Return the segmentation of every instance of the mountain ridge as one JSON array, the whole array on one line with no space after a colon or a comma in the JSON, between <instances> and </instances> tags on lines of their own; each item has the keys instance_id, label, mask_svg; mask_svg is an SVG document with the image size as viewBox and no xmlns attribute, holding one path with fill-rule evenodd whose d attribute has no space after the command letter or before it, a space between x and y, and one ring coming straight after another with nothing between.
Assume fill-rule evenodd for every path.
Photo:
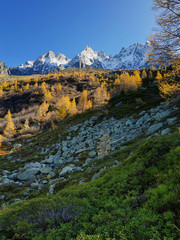
<instances>
[{"instance_id":1,"label":"mountain ridge","mask_svg":"<svg viewBox=\"0 0 180 240\"><path fill-rule=\"evenodd\" d=\"M144 44L136 43L127 47L128 48L123 47L118 54L108 56L104 51L94 51L90 46L86 46L84 50L80 53L75 56L74 58L70 59L63 54L59 52L56 56L55 53L51 51L40 56L34 61L26 61L26 63L14 68L10 68L11 75L21 75L42 74L46 74L55 69L76 68L92 67L97 68L117 70L120 69L135 69L144 68L148 67L147 60L146 56L148 48L148 41Z\"/></svg>"}]
</instances>

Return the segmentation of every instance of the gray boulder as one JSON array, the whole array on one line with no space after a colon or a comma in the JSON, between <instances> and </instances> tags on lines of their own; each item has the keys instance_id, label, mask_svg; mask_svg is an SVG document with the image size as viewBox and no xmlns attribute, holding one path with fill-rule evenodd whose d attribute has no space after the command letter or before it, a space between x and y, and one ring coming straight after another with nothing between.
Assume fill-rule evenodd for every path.
<instances>
[{"instance_id":1,"label":"gray boulder","mask_svg":"<svg viewBox=\"0 0 180 240\"><path fill-rule=\"evenodd\" d=\"M158 123L156 124L155 124L149 127L148 131L147 129L147 134L151 134L156 132L162 128L163 127L163 123Z\"/></svg>"},{"instance_id":2,"label":"gray boulder","mask_svg":"<svg viewBox=\"0 0 180 240\"><path fill-rule=\"evenodd\" d=\"M172 117L174 118L168 118L167 121L168 125L170 125L174 123L177 119L177 117Z\"/></svg>"},{"instance_id":3,"label":"gray boulder","mask_svg":"<svg viewBox=\"0 0 180 240\"><path fill-rule=\"evenodd\" d=\"M44 174L49 174L52 170L52 168L50 167L43 167L39 169L40 172Z\"/></svg>"},{"instance_id":4,"label":"gray boulder","mask_svg":"<svg viewBox=\"0 0 180 240\"><path fill-rule=\"evenodd\" d=\"M155 120L159 121L166 117L168 117L171 113L171 111L169 110L165 110L167 111L159 112L155 115Z\"/></svg>"},{"instance_id":5,"label":"gray boulder","mask_svg":"<svg viewBox=\"0 0 180 240\"><path fill-rule=\"evenodd\" d=\"M66 175L64 174L70 173L74 170L75 166L72 164L67 165L69 166L64 167L60 173L59 174L60 177Z\"/></svg>"},{"instance_id":6,"label":"gray boulder","mask_svg":"<svg viewBox=\"0 0 180 240\"><path fill-rule=\"evenodd\" d=\"M96 156L96 152L93 150L89 152L89 156L91 157L95 157Z\"/></svg>"},{"instance_id":7,"label":"gray boulder","mask_svg":"<svg viewBox=\"0 0 180 240\"><path fill-rule=\"evenodd\" d=\"M162 137L164 135L167 135L171 133L171 132L170 128L165 128L167 129L163 129L161 133Z\"/></svg>"},{"instance_id":8,"label":"gray boulder","mask_svg":"<svg viewBox=\"0 0 180 240\"><path fill-rule=\"evenodd\" d=\"M36 174L40 171L39 170L38 168L32 168L28 169L23 172L18 174L17 177L20 181L26 181L34 179Z\"/></svg>"}]
</instances>

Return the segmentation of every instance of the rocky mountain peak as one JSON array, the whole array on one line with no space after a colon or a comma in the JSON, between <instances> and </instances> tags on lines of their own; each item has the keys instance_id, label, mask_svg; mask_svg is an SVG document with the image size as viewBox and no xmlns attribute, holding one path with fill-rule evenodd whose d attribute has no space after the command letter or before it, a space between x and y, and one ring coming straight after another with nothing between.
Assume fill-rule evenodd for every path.
<instances>
[{"instance_id":1,"label":"rocky mountain peak","mask_svg":"<svg viewBox=\"0 0 180 240\"><path fill-rule=\"evenodd\" d=\"M0 74L7 75L8 75L10 71L9 70L7 66L6 66L4 62L0 61Z\"/></svg>"},{"instance_id":2,"label":"rocky mountain peak","mask_svg":"<svg viewBox=\"0 0 180 240\"><path fill-rule=\"evenodd\" d=\"M64 54L60 53L56 55L51 51L45 54L40 56L36 61L28 61L24 64L23 64L16 68L12 68L11 71L14 75L17 71L17 75L42 74L46 74L51 71L58 67L69 68L80 68L90 66L96 68L111 69L115 70L120 69L126 69L130 68L133 69L144 68L148 66L146 59L146 55L149 45L147 41L145 44L136 43L127 47L123 47L117 55L113 56L107 56L104 51L94 51L90 45L87 45L83 51L77 55L72 59L67 58Z\"/></svg>"}]
</instances>

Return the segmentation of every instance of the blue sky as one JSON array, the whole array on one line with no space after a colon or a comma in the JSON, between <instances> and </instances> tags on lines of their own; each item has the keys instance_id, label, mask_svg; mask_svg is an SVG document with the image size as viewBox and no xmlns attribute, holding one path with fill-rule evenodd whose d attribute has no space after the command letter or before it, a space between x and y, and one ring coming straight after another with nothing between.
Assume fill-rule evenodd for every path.
<instances>
[{"instance_id":1,"label":"blue sky","mask_svg":"<svg viewBox=\"0 0 180 240\"><path fill-rule=\"evenodd\" d=\"M36 60L37 57L51 50L56 53L64 53L67 57L71 58L82 51L86 45L90 45L95 50L104 50L107 55L113 55L119 52L122 47L127 47L135 42L143 43L147 40L155 24L154 12L152 10L152 0L32 0L28 1L22 0L0 0L1 5L0 18L0 60L5 62L8 67L13 66L17 66L23 63L27 60Z\"/></svg>"}]
</instances>

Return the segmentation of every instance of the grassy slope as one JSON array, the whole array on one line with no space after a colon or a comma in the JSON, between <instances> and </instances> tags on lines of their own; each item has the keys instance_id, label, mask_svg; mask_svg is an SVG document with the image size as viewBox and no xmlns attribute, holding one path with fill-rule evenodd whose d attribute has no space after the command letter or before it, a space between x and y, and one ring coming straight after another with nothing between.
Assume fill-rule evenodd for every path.
<instances>
[{"instance_id":1,"label":"grassy slope","mask_svg":"<svg viewBox=\"0 0 180 240\"><path fill-rule=\"evenodd\" d=\"M15 204L0 211L0 232L1 236L5 236L9 239L76 239L77 235L83 232L89 235L96 235L96 238L90 238L86 237L82 239L97 239L97 235L101 235L99 239L113 238L118 239L178 239L179 235L180 215L180 202L179 197L180 193L179 184L179 169L178 162L180 158L180 133L175 133L171 135L151 139L147 141L139 147L134 155L126 159L122 160L120 152L115 158L122 161L119 165L109 170L98 179L81 185L73 185L65 189L60 191L55 196L46 196Z\"/></svg>"}]
</instances>

